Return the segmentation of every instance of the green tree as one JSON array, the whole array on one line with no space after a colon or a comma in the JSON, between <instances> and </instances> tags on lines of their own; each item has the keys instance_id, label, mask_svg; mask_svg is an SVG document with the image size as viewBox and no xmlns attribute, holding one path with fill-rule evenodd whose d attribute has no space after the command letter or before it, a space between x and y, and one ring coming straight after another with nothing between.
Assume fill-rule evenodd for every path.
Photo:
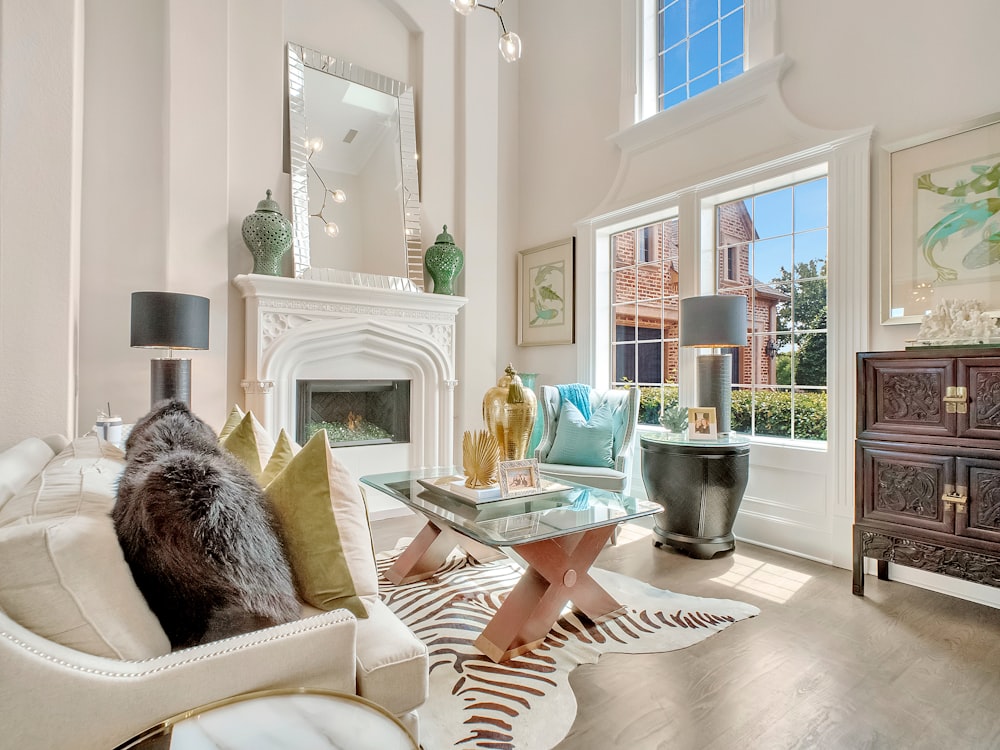
<instances>
[{"instance_id":1,"label":"green tree","mask_svg":"<svg viewBox=\"0 0 1000 750\"><path fill-rule=\"evenodd\" d=\"M813 259L795 265L794 277L790 271L782 267L779 281L774 284L780 290L791 296L794 289L795 315L794 327L790 326L793 305L787 302L778 306L779 330L793 330L796 347L794 363L796 385L826 385L826 334L810 332L816 329L825 329L827 320L827 302L826 261ZM805 283L796 283L801 279L813 279ZM780 379L780 369L778 382L790 382Z\"/></svg>"}]
</instances>

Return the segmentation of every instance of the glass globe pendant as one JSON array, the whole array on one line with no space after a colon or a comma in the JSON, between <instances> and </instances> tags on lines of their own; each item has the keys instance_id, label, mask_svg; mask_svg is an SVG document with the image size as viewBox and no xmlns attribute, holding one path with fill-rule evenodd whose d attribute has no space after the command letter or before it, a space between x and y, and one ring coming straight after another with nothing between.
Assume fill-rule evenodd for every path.
<instances>
[{"instance_id":1,"label":"glass globe pendant","mask_svg":"<svg viewBox=\"0 0 1000 750\"><path fill-rule=\"evenodd\" d=\"M478 6L478 0L451 0L452 7L458 12L463 15L468 15Z\"/></svg>"},{"instance_id":2,"label":"glass globe pendant","mask_svg":"<svg viewBox=\"0 0 1000 750\"><path fill-rule=\"evenodd\" d=\"M500 37L499 44L499 49L502 57L508 62L516 62L521 56L522 45L519 36L513 32L507 32Z\"/></svg>"}]
</instances>

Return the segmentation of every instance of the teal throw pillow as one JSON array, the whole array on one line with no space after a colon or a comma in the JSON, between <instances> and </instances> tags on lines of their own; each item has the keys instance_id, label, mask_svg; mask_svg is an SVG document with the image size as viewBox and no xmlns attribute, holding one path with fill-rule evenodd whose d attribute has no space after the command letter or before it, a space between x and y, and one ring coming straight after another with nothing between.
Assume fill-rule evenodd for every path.
<instances>
[{"instance_id":1,"label":"teal throw pillow","mask_svg":"<svg viewBox=\"0 0 1000 750\"><path fill-rule=\"evenodd\" d=\"M610 403L605 403L595 411L589 421L585 420L579 409L566 400L562 402L555 439L546 462L582 466L613 468L613 413Z\"/></svg>"}]
</instances>

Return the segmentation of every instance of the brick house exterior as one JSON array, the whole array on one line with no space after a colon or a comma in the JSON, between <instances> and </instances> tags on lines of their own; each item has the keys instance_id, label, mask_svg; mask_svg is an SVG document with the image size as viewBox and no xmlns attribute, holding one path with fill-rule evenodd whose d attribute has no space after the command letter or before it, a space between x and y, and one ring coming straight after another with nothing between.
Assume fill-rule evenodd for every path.
<instances>
[{"instance_id":1,"label":"brick house exterior","mask_svg":"<svg viewBox=\"0 0 1000 750\"><path fill-rule=\"evenodd\" d=\"M613 296L615 339L620 344L615 361L615 381L654 382L652 366L661 371L662 382L677 383L679 282L677 220L672 219L613 236ZM778 305L789 300L788 295L753 278L750 272L750 241L756 239L752 221L742 200L719 207L717 282L718 293L742 294L747 297L749 330L752 335L747 346L731 350L734 357L733 383L775 383L774 362L763 352L763 345L776 330ZM641 348L637 373L631 357L633 339ZM657 357L649 356L648 349L655 342L659 342ZM754 348L761 349L754 358Z\"/></svg>"}]
</instances>

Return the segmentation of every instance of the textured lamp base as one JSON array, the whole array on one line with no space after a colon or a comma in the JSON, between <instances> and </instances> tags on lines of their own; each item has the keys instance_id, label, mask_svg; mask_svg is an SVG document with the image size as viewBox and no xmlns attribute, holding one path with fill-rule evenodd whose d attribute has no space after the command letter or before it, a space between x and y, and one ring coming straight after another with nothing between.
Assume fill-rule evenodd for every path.
<instances>
[{"instance_id":1,"label":"textured lamp base","mask_svg":"<svg viewBox=\"0 0 1000 750\"><path fill-rule=\"evenodd\" d=\"M151 359L150 375L151 379L151 408L161 401L166 400L180 400L190 407L191 401L191 359L163 358Z\"/></svg>"},{"instance_id":2,"label":"textured lamp base","mask_svg":"<svg viewBox=\"0 0 1000 750\"><path fill-rule=\"evenodd\" d=\"M713 354L711 355L700 355L697 359L697 389L699 406L712 407L716 409L717 430L720 435L730 433L732 358L730 354Z\"/></svg>"}]
</instances>

